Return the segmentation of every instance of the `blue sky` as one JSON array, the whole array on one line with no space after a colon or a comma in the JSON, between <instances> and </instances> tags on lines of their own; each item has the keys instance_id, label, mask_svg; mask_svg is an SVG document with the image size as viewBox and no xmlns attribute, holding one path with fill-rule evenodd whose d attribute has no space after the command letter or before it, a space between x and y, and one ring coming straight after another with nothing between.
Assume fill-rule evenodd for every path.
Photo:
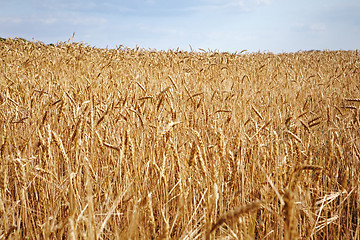
<instances>
[{"instance_id":1,"label":"blue sky","mask_svg":"<svg viewBox=\"0 0 360 240\"><path fill-rule=\"evenodd\" d=\"M84 42L92 46L114 48L120 45L133 48L137 46L147 49L167 50L179 48L183 50L190 50L189 44L196 50L200 48L214 50L234 52L246 49L250 52L291 52L310 49L353 50L360 48L360 1L355 0L222 0L73 0L2 0L0 11L0 37L21 37L31 40L37 40L47 43L55 43L59 41L67 41L75 31L74 42Z\"/></svg>"}]
</instances>

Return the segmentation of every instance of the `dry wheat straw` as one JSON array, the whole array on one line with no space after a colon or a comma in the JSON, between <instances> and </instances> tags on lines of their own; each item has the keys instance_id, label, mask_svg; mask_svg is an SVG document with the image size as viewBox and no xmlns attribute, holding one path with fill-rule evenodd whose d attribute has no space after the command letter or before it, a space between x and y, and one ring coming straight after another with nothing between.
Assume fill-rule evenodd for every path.
<instances>
[{"instance_id":1,"label":"dry wheat straw","mask_svg":"<svg viewBox=\"0 0 360 240\"><path fill-rule=\"evenodd\" d=\"M7 169L7 165L6 164L2 164L4 165L0 166L0 194L5 191L7 187L6 182Z\"/></svg>"},{"instance_id":2,"label":"dry wheat straw","mask_svg":"<svg viewBox=\"0 0 360 240\"><path fill-rule=\"evenodd\" d=\"M156 224L154 214L153 206L152 193L149 193L148 198L148 208L150 216L150 220L151 228L152 235L154 235L156 231Z\"/></svg>"},{"instance_id":3,"label":"dry wheat straw","mask_svg":"<svg viewBox=\"0 0 360 240\"><path fill-rule=\"evenodd\" d=\"M191 147L191 149L188 161L188 165L191 166L193 166L195 161L196 151L197 147L196 149L196 143L194 142L190 145Z\"/></svg>"},{"instance_id":4,"label":"dry wheat straw","mask_svg":"<svg viewBox=\"0 0 360 240\"><path fill-rule=\"evenodd\" d=\"M205 146L201 137L200 133L197 131L193 129L192 130L195 135L199 145L196 144L198 158L200 163L200 167L202 172L204 175L205 179L207 179L209 175L208 176L208 171L207 166L205 160L206 162L206 153Z\"/></svg>"},{"instance_id":5,"label":"dry wheat straw","mask_svg":"<svg viewBox=\"0 0 360 240\"><path fill-rule=\"evenodd\" d=\"M285 201L284 210L285 226L284 239L287 240L291 240L296 238L296 234L295 217L294 201L293 197L293 193L289 191L286 191L284 195L284 203Z\"/></svg>"},{"instance_id":6,"label":"dry wheat straw","mask_svg":"<svg viewBox=\"0 0 360 240\"><path fill-rule=\"evenodd\" d=\"M18 181L21 190L22 189L25 187L26 183L25 176L25 172L23 164L21 159L14 159L13 162L15 166L15 169L16 177Z\"/></svg>"},{"instance_id":7,"label":"dry wheat straw","mask_svg":"<svg viewBox=\"0 0 360 240\"><path fill-rule=\"evenodd\" d=\"M73 240L77 239L75 230L74 221L72 217L69 217L68 224L69 225L68 228L68 239Z\"/></svg>"},{"instance_id":8,"label":"dry wheat straw","mask_svg":"<svg viewBox=\"0 0 360 240\"><path fill-rule=\"evenodd\" d=\"M251 105L251 106L254 111L258 116L262 121L263 119L263 118L259 111L253 106L255 105Z\"/></svg>"},{"instance_id":9,"label":"dry wheat straw","mask_svg":"<svg viewBox=\"0 0 360 240\"><path fill-rule=\"evenodd\" d=\"M292 137L299 142L303 144L302 140L296 135L290 131L286 130L284 131L287 133Z\"/></svg>"},{"instance_id":10,"label":"dry wheat straw","mask_svg":"<svg viewBox=\"0 0 360 240\"><path fill-rule=\"evenodd\" d=\"M5 129L4 131L5 135L2 145L1 143L0 152L0 156L2 160L5 158L7 145L8 143L8 139L7 134Z\"/></svg>"},{"instance_id":11,"label":"dry wheat straw","mask_svg":"<svg viewBox=\"0 0 360 240\"><path fill-rule=\"evenodd\" d=\"M53 131L52 130L52 135L55 143L58 148L59 148L62 155L64 159L68 169L67 170L69 175L72 172L71 167L71 163L67 153L65 149L62 141L60 137Z\"/></svg>"},{"instance_id":12,"label":"dry wheat straw","mask_svg":"<svg viewBox=\"0 0 360 240\"><path fill-rule=\"evenodd\" d=\"M49 164L49 163L53 163L53 160L51 148L52 136L52 132L49 124L46 124L45 127L47 133L46 144L46 160L48 160L44 162L47 162ZM52 168L53 166L50 165Z\"/></svg>"}]
</instances>

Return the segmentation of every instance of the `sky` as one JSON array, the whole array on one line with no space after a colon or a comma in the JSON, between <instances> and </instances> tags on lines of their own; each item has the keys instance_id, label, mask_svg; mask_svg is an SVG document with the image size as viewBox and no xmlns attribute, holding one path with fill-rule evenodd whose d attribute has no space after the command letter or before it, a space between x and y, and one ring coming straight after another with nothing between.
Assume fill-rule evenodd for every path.
<instances>
[{"instance_id":1,"label":"sky","mask_svg":"<svg viewBox=\"0 0 360 240\"><path fill-rule=\"evenodd\" d=\"M21 37L29 40L40 41L47 44L67 41L75 34L71 41L78 42L83 42L91 46L103 48L116 48L122 46L133 48L138 47L146 49L159 50L179 49L187 51L200 49L225 52L239 52L243 50L250 52L271 52L278 53L305 50L355 50L360 48L360 0L354 0L117 0L0 0L0 37L7 38Z\"/></svg>"}]
</instances>

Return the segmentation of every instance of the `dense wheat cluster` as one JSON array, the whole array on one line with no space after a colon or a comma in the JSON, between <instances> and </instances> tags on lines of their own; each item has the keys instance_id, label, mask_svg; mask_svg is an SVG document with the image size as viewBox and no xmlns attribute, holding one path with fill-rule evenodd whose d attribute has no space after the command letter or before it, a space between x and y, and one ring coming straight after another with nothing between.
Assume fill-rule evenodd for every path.
<instances>
[{"instance_id":1,"label":"dense wheat cluster","mask_svg":"<svg viewBox=\"0 0 360 240\"><path fill-rule=\"evenodd\" d=\"M8 39L0 43L0 239L297 239L360 239L360 53L356 51L317 51L282 54L260 53L239 53L235 54L212 52L153 51L121 47L109 50L90 47L84 44L64 43L48 46L42 43Z\"/></svg>"}]
</instances>

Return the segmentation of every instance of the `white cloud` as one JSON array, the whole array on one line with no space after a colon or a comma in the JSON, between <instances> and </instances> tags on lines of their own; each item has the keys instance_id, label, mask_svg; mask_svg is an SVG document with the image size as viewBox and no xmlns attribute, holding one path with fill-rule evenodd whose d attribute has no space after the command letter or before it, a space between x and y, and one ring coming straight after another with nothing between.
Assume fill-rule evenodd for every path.
<instances>
[{"instance_id":1,"label":"white cloud","mask_svg":"<svg viewBox=\"0 0 360 240\"><path fill-rule=\"evenodd\" d=\"M313 23L315 24L310 24L309 27L309 29L313 32L321 33L325 33L327 29L325 24L321 23Z\"/></svg>"},{"instance_id":2,"label":"white cloud","mask_svg":"<svg viewBox=\"0 0 360 240\"><path fill-rule=\"evenodd\" d=\"M73 25L92 25L92 26L101 24L105 24L107 21L105 18L95 17L82 16L65 14L65 15L58 16L52 17L40 17L34 16L18 18L20 17L0 17L0 24L12 24L16 25L28 23L38 24L45 25L52 25L60 23L67 23Z\"/></svg>"},{"instance_id":3,"label":"white cloud","mask_svg":"<svg viewBox=\"0 0 360 240\"><path fill-rule=\"evenodd\" d=\"M74 25L95 25L104 24L108 21L104 18L92 17L88 17L76 16L75 17L65 18L61 20L64 21Z\"/></svg>"},{"instance_id":4,"label":"white cloud","mask_svg":"<svg viewBox=\"0 0 360 240\"><path fill-rule=\"evenodd\" d=\"M192 7L189 7L188 10L199 11L216 11L237 12L249 12L254 10L258 7L262 5L267 5L271 4L271 0L198 0L199 4Z\"/></svg>"},{"instance_id":5,"label":"white cloud","mask_svg":"<svg viewBox=\"0 0 360 240\"><path fill-rule=\"evenodd\" d=\"M206 1L202 1L201 0L202 4L186 8L186 10L194 11L207 12L215 11L230 10L235 10L246 11L247 9L243 1L238 1L240 0L234 1L235 0L225 1L213 0L210 0Z\"/></svg>"},{"instance_id":6,"label":"white cloud","mask_svg":"<svg viewBox=\"0 0 360 240\"><path fill-rule=\"evenodd\" d=\"M14 17L0 17L0 23L3 24L19 24L23 22L23 19L22 18Z\"/></svg>"},{"instance_id":7,"label":"white cloud","mask_svg":"<svg viewBox=\"0 0 360 240\"><path fill-rule=\"evenodd\" d=\"M309 23L305 24L303 23L299 23L301 24L297 24L293 27L293 31L294 30L298 32L301 32L311 34L324 34L328 31L327 30L326 24L322 23Z\"/></svg>"},{"instance_id":8,"label":"white cloud","mask_svg":"<svg viewBox=\"0 0 360 240\"><path fill-rule=\"evenodd\" d=\"M268 5L272 2L269 0L255 0L255 1L257 4L258 5L264 4Z\"/></svg>"},{"instance_id":9,"label":"white cloud","mask_svg":"<svg viewBox=\"0 0 360 240\"><path fill-rule=\"evenodd\" d=\"M59 20L56 18L46 18L44 19L40 19L40 21L44 23L46 25L51 25L57 22Z\"/></svg>"},{"instance_id":10,"label":"white cloud","mask_svg":"<svg viewBox=\"0 0 360 240\"><path fill-rule=\"evenodd\" d=\"M83 10L96 9L97 5L99 4L94 1L88 0L61 0L63 1L55 0L49 0L45 1L41 0L31 0L29 1L33 3L33 6L37 6L45 9L52 10L60 11L65 10Z\"/></svg>"}]
</instances>

